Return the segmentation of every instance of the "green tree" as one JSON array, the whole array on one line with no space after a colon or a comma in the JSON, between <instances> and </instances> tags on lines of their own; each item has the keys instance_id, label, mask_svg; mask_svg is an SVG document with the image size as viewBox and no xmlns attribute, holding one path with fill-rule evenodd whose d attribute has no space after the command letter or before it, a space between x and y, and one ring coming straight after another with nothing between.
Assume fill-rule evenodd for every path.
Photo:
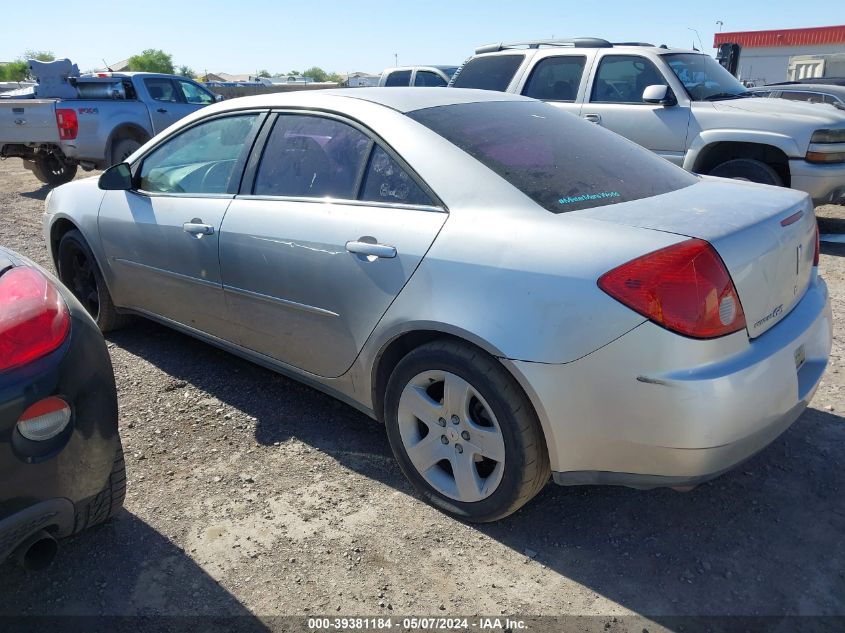
<instances>
[{"instance_id":1,"label":"green tree","mask_svg":"<svg viewBox=\"0 0 845 633\"><path fill-rule=\"evenodd\" d=\"M265 69L258 72L258 77L262 77L267 78L271 77L271 74Z\"/></svg>"},{"instance_id":2,"label":"green tree","mask_svg":"<svg viewBox=\"0 0 845 633\"><path fill-rule=\"evenodd\" d=\"M174 74L174 68L172 56L159 49L146 49L139 54L131 56L128 61L129 70L134 71L141 71Z\"/></svg>"},{"instance_id":3,"label":"green tree","mask_svg":"<svg viewBox=\"0 0 845 633\"><path fill-rule=\"evenodd\" d=\"M35 59L39 61L46 62L54 61L56 58L52 51L48 51L36 50L29 49L24 53L23 60Z\"/></svg>"},{"instance_id":4,"label":"green tree","mask_svg":"<svg viewBox=\"0 0 845 633\"><path fill-rule=\"evenodd\" d=\"M303 76L311 78L318 82L323 82L327 80L328 74L321 68L315 66L303 71Z\"/></svg>"},{"instance_id":5,"label":"green tree","mask_svg":"<svg viewBox=\"0 0 845 633\"><path fill-rule=\"evenodd\" d=\"M340 83L342 82L342 78L339 73L333 72L329 74L328 75L326 80L331 82Z\"/></svg>"},{"instance_id":6,"label":"green tree","mask_svg":"<svg viewBox=\"0 0 845 633\"><path fill-rule=\"evenodd\" d=\"M192 79L196 77L196 73L191 68L186 65L182 65L177 68L176 74Z\"/></svg>"},{"instance_id":7,"label":"green tree","mask_svg":"<svg viewBox=\"0 0 845 633\"><path fill-rule=\"evenodd\" d=\"M29 67L26 61L20 59L0 66L0 81L22 81L28 78L29 74Z\"/></svg>"}]
</instances>

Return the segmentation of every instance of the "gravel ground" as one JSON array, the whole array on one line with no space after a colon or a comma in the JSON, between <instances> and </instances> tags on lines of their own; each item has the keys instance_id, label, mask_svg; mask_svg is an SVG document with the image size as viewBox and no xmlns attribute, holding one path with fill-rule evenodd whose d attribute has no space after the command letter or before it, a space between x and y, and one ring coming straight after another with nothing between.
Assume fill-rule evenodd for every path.
<instances>
[{"instance_id":1,"label":"gravel ground","mask_svg":"<svg viewBox=\"0 0 845 633\"><path fill-rule=\"evenodd\" d=\"M129 488L125 511L108 524L64 542L56 564L47 572L31 575L9 564L0 567L0 615L243 615L245 622L258 615L500 615L594 615L610 629L618 615L644 614L670 628L673 615L845 615L845 497L843 359L842 316L845 312L845 251L824 249L820 268L831 289L836 323L832 361L810 410L773 445L735 471L684 494L668 490L640 491L613 487L563 488L550 485L520 513L493 525L471 526L451 520L422 503L399 473L381 426L326 395L142 319L126 330L108 336L120 397L120 428L127 458ZM15 160L0 162L0 242L50 267L41 236L41 213L46 190Z\"/></svg>"}]
</instances>

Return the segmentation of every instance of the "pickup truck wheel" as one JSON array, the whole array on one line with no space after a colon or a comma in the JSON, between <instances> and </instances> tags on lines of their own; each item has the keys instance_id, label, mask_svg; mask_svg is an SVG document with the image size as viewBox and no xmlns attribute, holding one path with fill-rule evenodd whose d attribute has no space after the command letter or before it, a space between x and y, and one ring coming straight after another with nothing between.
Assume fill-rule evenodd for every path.
<instances>
[{"instance_id":1,"label":"pickup truck wheel","mask_svg":"<svg viewBox=\"0 0 845 633\"><path fill-rule=\"evenodd\" d=\"M64 234L59 244L57 262L57 268L61 282L70 290L96 322L102 333L122 328L129 320L129 316L118 314L94 256L81 233L77 230L71 230Z\"/></svg>"},{"instance_id":2,"label":"pickup truck wheel","mask_svg":"<svg viewBox=\"0 0 845 633\"><path fill-rule=\"evenodd\" d=\"M112 164L118 164L123 162L142 145L140 142L132 138L122 138L124 139L119 139L114 142L111 153Z\"/></svg>"},{"instance_id":3,"label":"pickup truck wheel","mask_svg":"<svg viewBox=\"0 0 845 633\"><path fill-rule=\"evenodd\" d=\"M733 159L718 165L709 172L709 175L714 176L748 181L758 183L779 186L783 186L783 181L775 170L770 166L760 161L751 159Z\"/></svg>"},{"instance_id":4,"label":"pickup truck wheel","mask_svg":"<svg viewBox=\"0 0 845 633\"><path fill-rule=\"evenodd\" d=\"M77 165L74 163L69 163L53 153L39 154L33 162L32 167L32 172L38 180L51 186L55 187L73 180L77 172Z\"/></svg>"}]
</instances>

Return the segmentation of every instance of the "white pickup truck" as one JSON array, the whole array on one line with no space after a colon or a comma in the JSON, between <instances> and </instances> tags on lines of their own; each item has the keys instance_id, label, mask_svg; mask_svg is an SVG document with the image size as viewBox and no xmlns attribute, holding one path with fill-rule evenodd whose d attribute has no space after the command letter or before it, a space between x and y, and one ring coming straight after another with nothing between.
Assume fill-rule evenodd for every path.
<instances>
[{"instance_id":1,"label":"white pickup truck","mask_svg":"<svg viewBox=\"0 0 845 633\"><path fill-rule=\"evenodd\" d=\"M37 88L25 95L15 94L0 97L0 158L19 157L39 180L53 186L69 181L75 176L78 165L87 170L104 168L122 160L154 135L186 115L220 99L204 87L184 77L150 73L116 72L70 78L65 88L70 98L39 98Z\"/></svg>"},{"instance_id":2,"label":"white pickup truck","mask_svg":"<svg viewBox=\"0 0 845 633\"><path fill-rule=\"evenodd\" d=\"M845 203L845 113L832 107L775 99L756 98L710 56L695 51L672 49L641 43L614 44L594 37L573 39L495 44L478 48L453 77L449 86L505 91L540 99L601 125L653 151L690 171L794 188L809 193L816 203Z\"/></svg>"}]
</instances>

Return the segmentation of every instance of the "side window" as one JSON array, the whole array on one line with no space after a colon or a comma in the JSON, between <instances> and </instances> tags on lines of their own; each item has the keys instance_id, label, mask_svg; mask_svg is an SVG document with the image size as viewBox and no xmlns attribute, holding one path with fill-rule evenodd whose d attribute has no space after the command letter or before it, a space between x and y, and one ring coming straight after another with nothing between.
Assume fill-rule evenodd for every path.
<instances>
[{"instance_id":1,"label":"side window","mask_svg":"<svg viewBox=\"0 0 845 633\"><path fill-rule=\"evenodd\" d=\"M643 103L642 94L646 87L657 84L666 85L665 79L648 59L638 56L607 55L602 58L594 80L591 97L591 102L600 103Z\"/></svg>"},{"instance_id":2,"label":"side window","mask_svg":"<svg viewBox=\"0 0 845 633\"><path fill-rule=\"evenodd\" d=\"M794 92L782 91L781 98L789 100L800 101L815 103L824 103L824 95L817 93L795 91Z\"/></svg>"},{"instance_id":3,"label":"side window","mask_svg":"<svg viewBox=\"0 0 845 633\"><path fill-rule=\"evenodd\" d=\"M379 146L375 146L370 159L362 186L359 199L365 201L434 206L434 202L429 197L400 165Z\"/></svg>"},{"instance_id":4,"label":"side window","mask_svg":"<svg viewBox=\"0 0 845 633\"><path fill-rule=\"evenodd\" d=\"M177 80L183 96L186 102L190 104L195 104L208 105L214 102L214 97L207 91L195 84L191 82L181 80Z\"/></svg>"},{"instance_id":5,"label":"side window","mask_svg":"<svg viewBox=\"0 0 845 633\"><path fill-rule=\"evenodd\" d=\"M577 94L587 57L581 56L558 56L544 58L535 66L523 90L523 95L541 100L573 102Z\"/></svg>"},{"instance_id":6,"label":"side window","mask_svg":"<svg viewBox=\"0 0 845 633\"><path fill-rule=\"evenodd\" d=\"M452 87L481 89L499 91L506 91L517 70L523 62L524 54L509 54L507 55L494 55L477 57L470 60L453 75Z\"/></svg>"},{"instance_id":7,"label":"side window","mask_svg":"<svg viewBox=\"0 0 845 633\"><path fill-rule=\"evenodd\" d=\"M152 99L157 101L168 102L180 102L174 87L173 83L170 79L162 78L145 78L144 83Z\"/></svg>"},{"instance_id":8,"label":"side window","mask_svg":"<svg viewBox=\"0 0 845 633\"><path fill-rule=\"evenodd\" d=\"M262 155L253 190L253 194L295 197L330 197L342 199L354 199L356 185L372 143L366 135L354 127L333 119L307 115L281 115L277 118Z\"/></svg>"},{"instance_id":9,"label":"side window","mask_svg":"<svg viewBox=\"0 0 845 633\"><path fill-rule=\"evenodd\" d=\"M260 115L248 114L209 120L194 126L174 138L166 140L144 158L140 172L140 189L147 192L174 193L236 193L248 152L257 131Z\"/></svg>"},{"instance_id":10,"label":"side window","mask_svg":"<svg viewBox=\"0 0 845 633\"><path fill-rule=\"evenodd\" d=\"M447 83L442 77L431 71L418 70L415 77L414 86L429 87L443 87L447 85Z\"/></svg>"},{"instance_id":11,"label":"side window","mask_svg":"<svg viewBox=\"0 0 845 633\"><path fill-rule=\"evenodd\" d=\"M410 86L411 70L405 70L403 71L394 71L389 74L385 83L385 87Z\"/></svg>"}]
</instances>

